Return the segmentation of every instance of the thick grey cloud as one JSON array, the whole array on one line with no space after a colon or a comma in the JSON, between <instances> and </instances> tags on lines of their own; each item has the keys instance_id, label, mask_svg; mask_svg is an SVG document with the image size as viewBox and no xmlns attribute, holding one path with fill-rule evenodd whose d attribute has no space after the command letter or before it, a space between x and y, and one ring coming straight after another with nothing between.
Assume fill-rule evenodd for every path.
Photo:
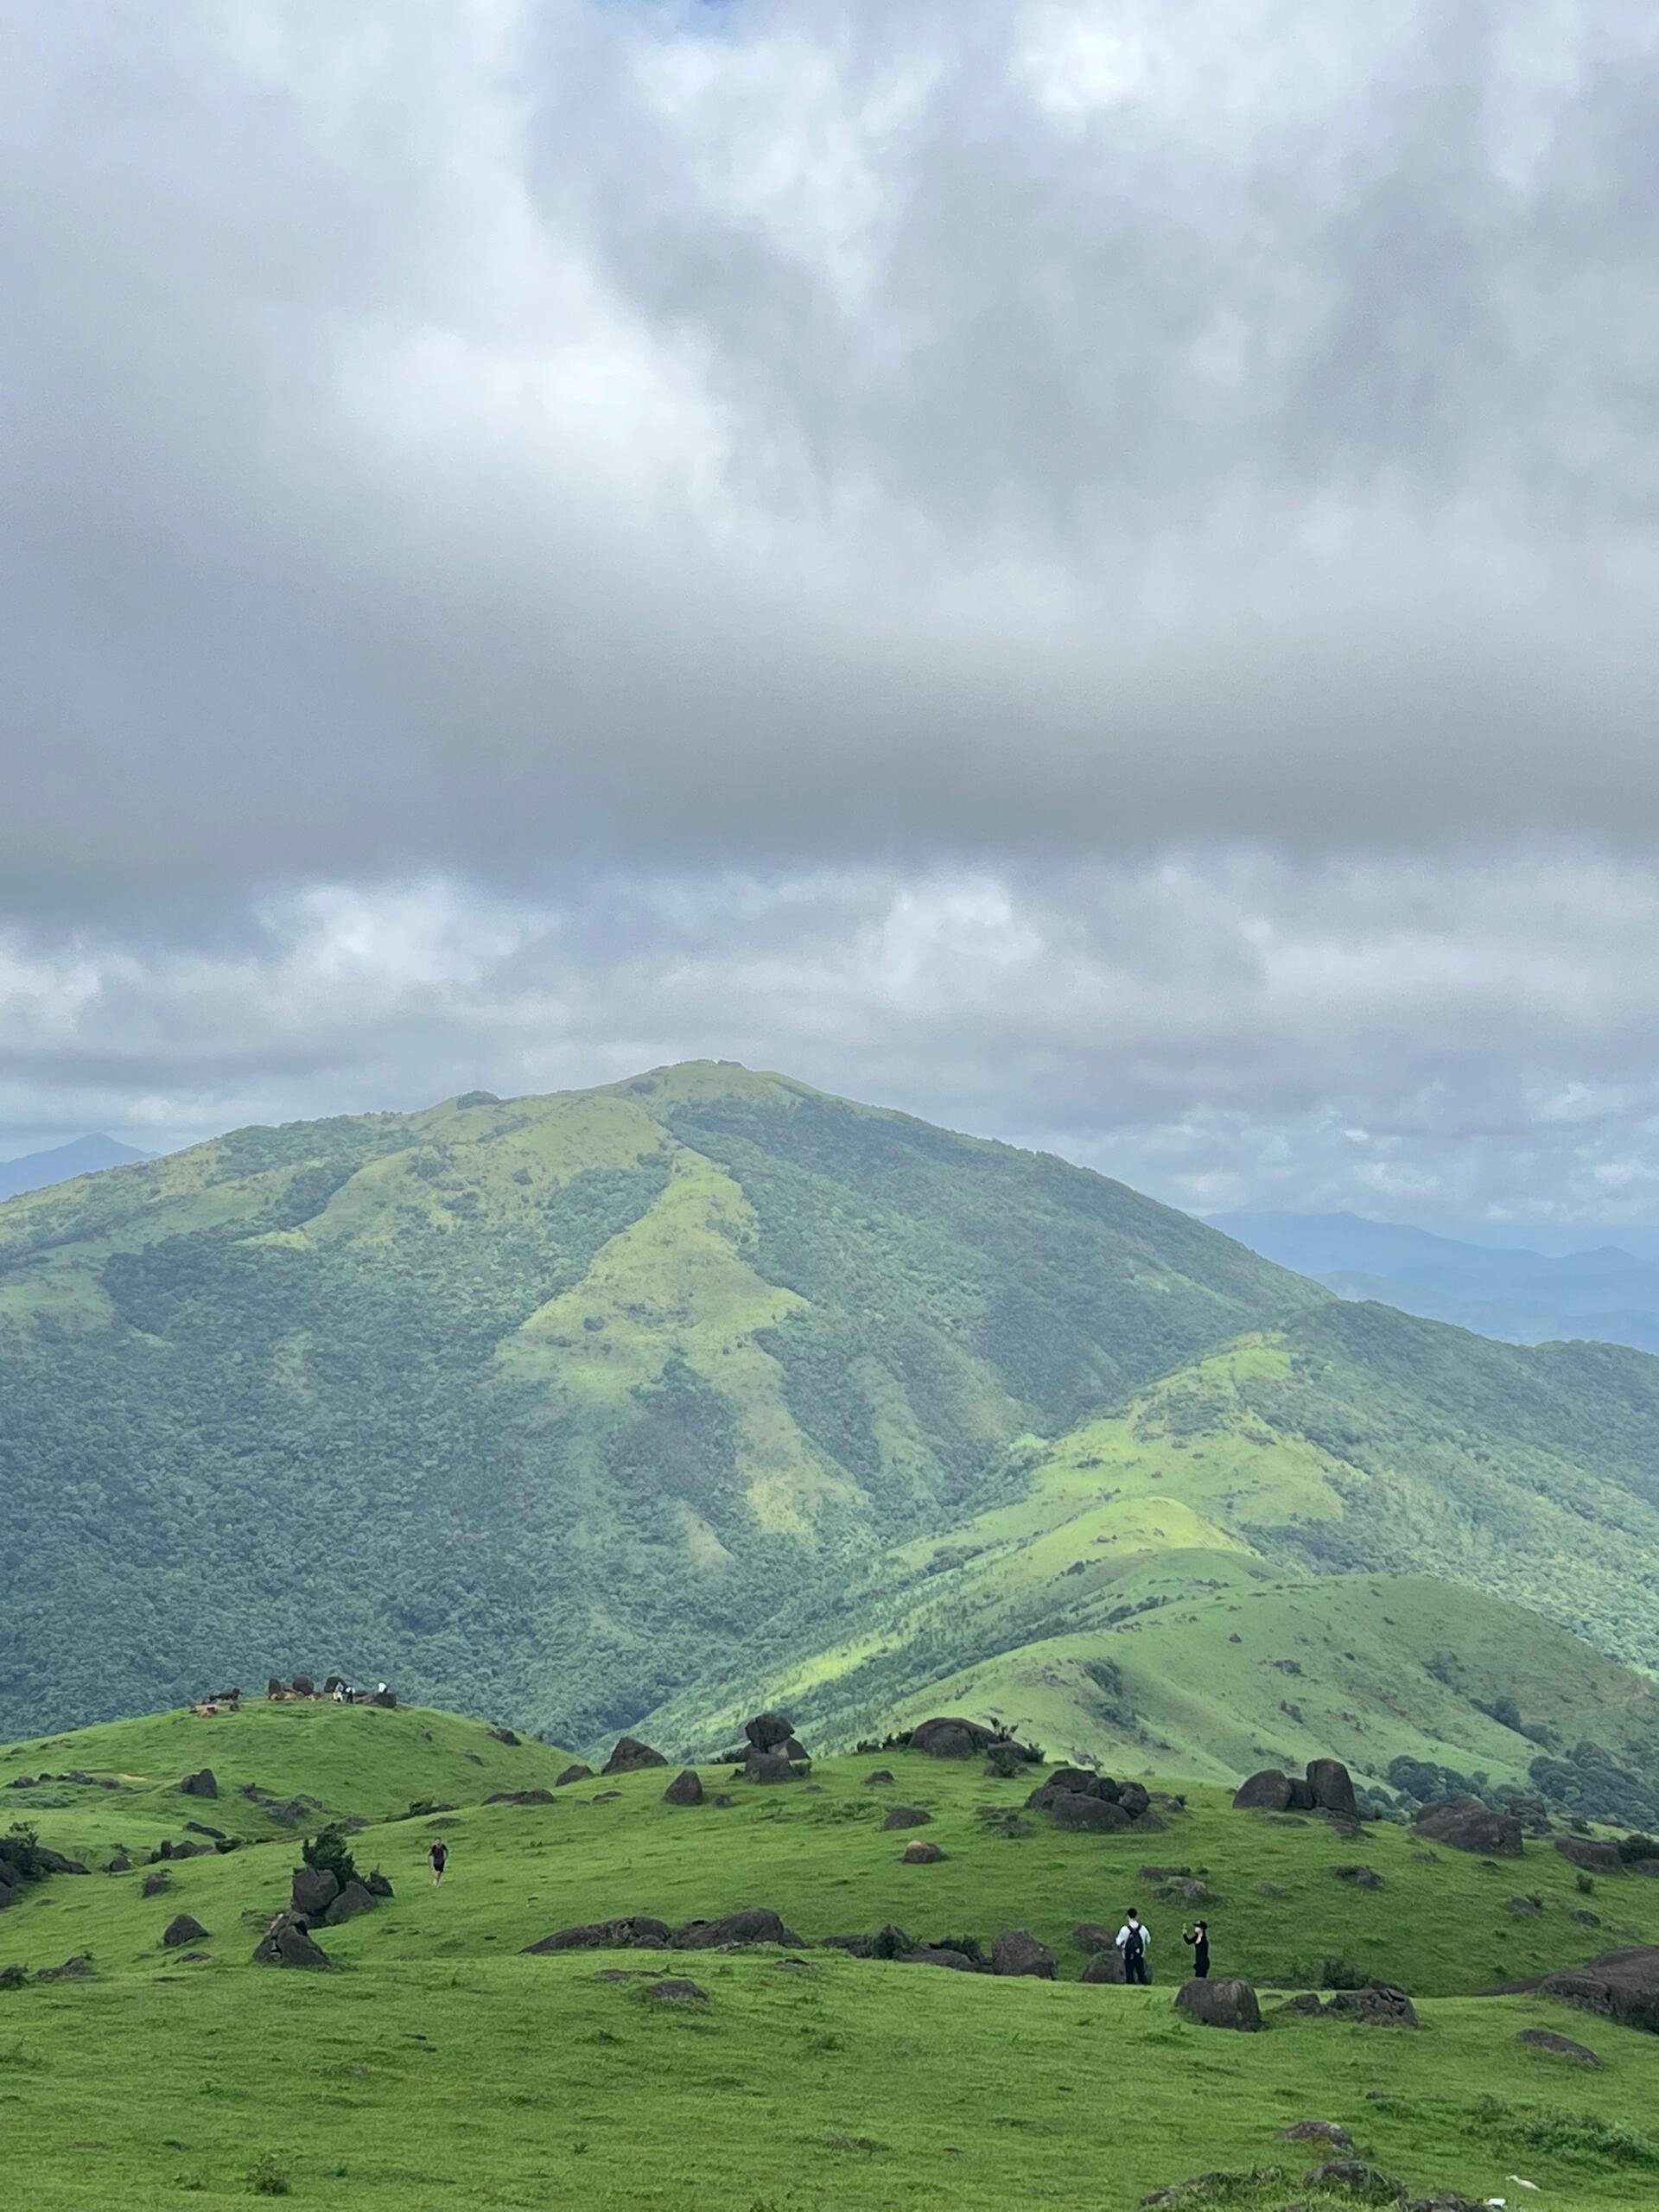
<instances>
[{"instance_id":1,"label":"thick grey cloud","mask_svg":"<svg viewBox=\"0 0 1659 2212\"><path fill-rule=\"evenodd\" d=\"M1241 836L1313 849L1573 828L1624 838L1654 827L1655 194L1659 187L1659 30L1646 7L1388 3L1351 23L1321 6L841 1L676 9L584 0L132 5L14 3L4 75L7 710L16 753L0 866L24 896L150 903L204 883L444 866L524 880L593 856L669 864L1100 850Z\"/></svg>"},{"instance_id":2,"label":"thick grey cloud","mask_svg":"<svg viewBox=\"0 0 1659 2212\"><path fill-rule=\"evenodd\" d=\"M592 1080L679 1054L719 1052L1072 1153L1197 1205L1267 1202L1652 1214L1657 558L1659 18L1635 0L1385 1L1360 16L1292 0L245 0L0 4L0 1151L97 1122L157 1142L252 1119Z\"/></svg>"}]
</instances>

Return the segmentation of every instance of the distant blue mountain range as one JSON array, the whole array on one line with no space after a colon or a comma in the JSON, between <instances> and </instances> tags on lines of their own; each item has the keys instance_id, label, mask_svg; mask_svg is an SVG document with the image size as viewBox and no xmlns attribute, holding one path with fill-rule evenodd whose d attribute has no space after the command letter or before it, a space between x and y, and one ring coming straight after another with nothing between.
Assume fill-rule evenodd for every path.
<instances>
[{"instance_id":1,"label":"distant blue mountain range","mask_svg":"<svg viewBox=\"0 0 1659 2212\"><path fill-rule=\"evenodd\" d=\"M1371 1300L1503 1340L1530 1344L1578 1338L1618 1344L1659 1354L1659 1231L1640 1229L1617 1231L1620 1243L1592 1242L1597 1232L1584 1231L1548 1230L1538 1239L1558 1248L1548 1250L1451 1237L1408 1224L1374 1221L1349 1213L1312 1214L1241 1211L1208 1216L1210 1224L1271 1260L1318 1280L1344 1298Z\"/></svg>"},{"instance_id":2,"label":"distant blue mountain range","mask_svg":"<svg viewBox=\"0 0 1659 2212\"><path fill-rule=\"evenodd\" d=\"M101 1134L86 1135L60 1146L0 1162L0 1201L106 1168L137 1163L155 1157Z\"/></svg>"}]
</instances>

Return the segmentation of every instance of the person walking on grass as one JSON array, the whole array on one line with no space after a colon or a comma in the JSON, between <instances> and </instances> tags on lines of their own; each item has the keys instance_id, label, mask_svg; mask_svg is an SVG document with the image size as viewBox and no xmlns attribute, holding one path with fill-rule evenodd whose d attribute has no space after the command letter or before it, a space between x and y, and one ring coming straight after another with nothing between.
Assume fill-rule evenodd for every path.
<instances>
[{"instance_id":1,"label":"person walking on grass","mask_svg":"<svg viewBox=\"0 0 1659 2212\"><path fill-rule=\"evenodd\" d=\"M1192 1974L1195 1979L1208 1979L1210 1967L1210 1956L1207 1923L1200 1918L1191 1929L1183 1929L1183 1942L1192 1948Z\"/></svg>"},{"instance_id":2,"label":"person walking on grass","mask_svg":"<svg viewBox=\"0 0 1659 2212\"><path fill-rule=\"evenodd\" d=\"M1141 1919L1136 1908L1128 1908L1124 1923L1116 1939L1116 1947L1122 1955L1126 1984L1149 1986L1148 1955L1150 1940L1149 1932Z\"/></svg>"},{"instance_id":3,"label":"person walking on grass","mask_svg":"<svg viewBox=\"0 0 1659 2212\"><path fill-rule=\"evenodd\" d=\"M447 1845L440 1837L433 1840L428 1853L429 1859L433 1870L433 1885L435 1888L441 1886L447 1864L448 1853Z\"/></svg>"}]
</instances>

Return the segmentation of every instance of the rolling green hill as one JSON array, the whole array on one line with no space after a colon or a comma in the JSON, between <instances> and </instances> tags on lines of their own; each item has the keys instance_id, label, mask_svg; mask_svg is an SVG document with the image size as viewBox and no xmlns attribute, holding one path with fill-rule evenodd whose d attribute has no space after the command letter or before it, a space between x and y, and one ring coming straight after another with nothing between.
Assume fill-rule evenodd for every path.
<instances>
[{"instance_id":1,"label":"rolling green hill","mask_svg":"<svg viewBox=\"0 0 1659 2212\"><path fill-rule=\"evenodd\" d=\"M1179 1215L1062 1162L957 1136L739 1069L695 1064L595 1092L500 1103L474 1096L426 1112L248 1130L168 1159L16 1199L0 1209L0 1455L9 1478L0 1533L0 1729L84 1720L297 1667L393 1675L404 1692L499 1710L573 1741L625 1721L721 1659L801 1592L830 1589L881 1544L945 1522L999 1479L1009 1441L1033 1428L1049 1434L1246 1327L1298 1312L1324 1294Z\"/></svg>"},{"instance_id":2,"label":"rolling green hill","mask_svg":"<svg viewBox=\"0 0 1659 2212\"><path fill-rule=\"evenodd\" d=\"M719 1749L743 1713L786 1695L825 1740L846 1742L951 1697L1007 1707L1065 1746L1198 1776L1334 1749L1374 1777L1402 1756L1510 1779L1587 1743L1623 1767L1652 1757L1646 1675L1659 1656L1659 1362L1603 1345L1514 1347L1327 1294L1186 1217L1060 1161L958 1136L743 1069L695 1063L591 1092L261 1129L0 1206L0 1727L55 1726L300 1667L388 1675L404 1693L493 1711L575 1745L639 1722L671 1748ZM1254 1647L1235 1644L1236 1605L1264 1625Z\"/></svg>"},{"instance_id":3,"label":"rolling green hill","mask_svg":"<svg viewBox=\"0 0 1659 2212\"><path fill-rule=\"evenodd\" d=\"M218 1821L254 1782L300 1791L353 1821L356 1862L385 1869L396 1894L354 1920L316 1930L331 1971L257 1968L251 1957L300 1859L295 1834L165 1866L162 1894L143 1893L156 1868L48 1878L0 1915L0 2145L40 2212L157 2212L185 2193L211 2209L277 2193L326 2212L429 2212L455 2203L676 2212L690 2202L808 2212L942 2201L976 2212L1077 2203L1080 2189L1110 2212L1198 2173L1262 2174L1192 2200L1198 2212L1353 2203L1302 2179L1325 2152L1279 2132L1310 2118L1349 2127L1365 2157L1416 2195L1514 2196L1517 2171L1566 2212L1615 2212L1649 2198L1658 2171L1650 2036L1541 1996L1479 1993L1615 1947L1659 1941L1659 1882L1635 1872L1585 1880L1542 1840L1501 1863L1421 1843L1402 1827L1264 1818L1202 1784L1160 1806L1157 1834L1071 1834L1020 1808L1030 1783L902 1751L883 1755L893 1783L872 1783L868 1758L819 1760L810 1783L768 1789L708 1768L702 1806L665 1804L663 1769L576 1784L527 1804L482 1801L541 1777L553 1755L435 1713L276 1705L212 1721L175 1713L0 1750L0 1787L46 1766L86 1782L4 1796L67 1853L143 1820L177 1774L212 1764L221 1796L199 1808ZM523 1953L554 1929L635 1913L680 1923L760 1904L777 1910L799 1942L785 1950ZM823 1940L889 1923L928 1941L1027 1929L1056 1955L1053 1981L920 1969L843 1955ZM1176 2013L1185 1882L1202 1883L1219 1973L1245 1974L1262 1989L1264 2033L1217 2034ZM1408 1988L1422 2025L1377 2031L1280 2011L1287 1993L1370 1976ZM1077 1923L1116 1921L1133 1900L1153 1928L1153 1987L1084 1986ZM883 1821L895 1801L920 1808L942 1859L908 1866ZM1573 2065L1516 2042L1535 2029L1572 2037L1599 2063ZM423 1853L439 1822L452 1852L444 1886L433 1890ZM436 1791L455 1808L417 1822L385 1814ZM692 1980L702 1996L658 2004L648 1991L662 1976ZM184 1913L205 1932L170 1948L162 1931ZM36 1978L78 1958L80 1978Z\"/></svg>"}]
</instances>

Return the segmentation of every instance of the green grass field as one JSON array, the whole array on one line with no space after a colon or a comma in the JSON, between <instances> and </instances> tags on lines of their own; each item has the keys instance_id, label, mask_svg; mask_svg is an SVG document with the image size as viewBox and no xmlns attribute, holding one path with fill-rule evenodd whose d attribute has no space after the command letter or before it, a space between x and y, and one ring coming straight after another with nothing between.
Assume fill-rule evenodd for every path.
<instances>
[{"instance_id":1,"label":"green grass field","mask_svg":"<svg viewBox=\"0 0 1659 2212\"><path fill-rule=\"evenodd\" d=\"M34 2211L246 2202L257 2181L336 2212L465 2206L735 2207L741 2212L900 2206L1122 2205L1193 2173L1283 2164L1283 2180L1225 2202L1289 2204L1314 2156L1276 2133L1301 2117L1339 2120L1409 2186L1560 2208L1630 2208L1659 2201L1659 2045L1548 2001L1477 1993L1624 1943L1659 1942L1659 1881L1630 1874L1582 1888L1547 1844L1491 1866L1377 1824L1347 1843L1320 1821L1287 1826L1232 1810L1225 1790L1196 1787L1160 1835L1067 1836L1033 1814L1024 1834L1002 1833L1029 1786L909 1753L820 1762L810 1785L765 1789L706 1769L731 1806L667 1807L661 1770L560 1789L550 1804L483 1806L485 1795L549 1784L564 1755L439 1713L262 1705L222 1721L173 1713L0 1753L0 1815L30 1820L52 1846L90 1859L182 1834L186 1816L248 1836L245 1848L175 1864L165 1895L141 1896L143 1872L51 1878L0 1916L0 1959L37 1969L89 1953L96 1978L0 1991L0 2201ZM359 1866L383 1866L397 1897L321 1938L336 1969L320 1975L254 1968L253 1944L286 1896L298 1837L262 1839L245 1782L372 1823L351 1840ZM804 1942L799 1953L518 1955L556 1927L633 1912L678 1922L760 1903L775 1907ZM1023 1982L853 1961L819 1948L823 1938L896 1921L924 1941L1027 1927L1058 1953L1059 1982ZM1217 1974L1241 1973L1262 1986L1269 2030L1254 2037L1192 2027L1173 2010L1181 1903L1146 1867L1184 1867L1207 1885ZM1357 1972L1399 1982L1421 2000L1419 2033L1274 2018L1270 1991ZM1073 1923L1116 1919L1138 1901L1154 1932L1152 1991L1082 1986ZM942 1863L907 1866L881 1820L894 1802L927 1808ZM415 1799L447 1799L450 1875L435 1893L423 1859L434 1821L386 1820ZM1514 2041L1534 2024L1573 2036L1603 2058L1593 2072L1538 2056ZM73 1766L127 1785L3 1790L17 1775ZM208 1929L197 1961L163 1949L162 1929L183 1910ZM708 2001L665 2005L643 1993L658 1974L692 1975ZM218 1801L181 1797L177 1778L206 1763L220 1780ZM1332 1870L1370 1865L1382 1886L1357 1890Z\"/></svg>"}]
</instances>

